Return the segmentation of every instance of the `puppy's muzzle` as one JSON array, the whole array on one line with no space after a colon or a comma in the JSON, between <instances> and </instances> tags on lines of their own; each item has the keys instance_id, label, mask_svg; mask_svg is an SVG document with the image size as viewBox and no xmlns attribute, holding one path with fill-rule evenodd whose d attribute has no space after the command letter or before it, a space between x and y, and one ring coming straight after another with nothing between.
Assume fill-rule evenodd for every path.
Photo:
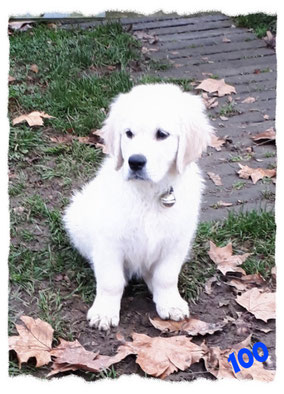
<instances>
[{"instance_id":1,"label":"puppy's muzzle","mask_svg":"<svg viewBox=\"0 0 284 394\"><path fill-rule=\"evenodd\" d=\"M147 160L145 156L140 154L134 154L129 157L128 162L130 170L129 169L128 179L132 179L149 180L149 178L146 172L146 166Z\"/></svg>"},{"instance_id":2,"label":"puppy's muzzle","mask_svg":"<svg viewBox=\"0 0 284 394\"><path fill-rule=\"evenodd\" d=\"M147 160L145 156L140 154L137 154L130 156L128 161L130 169L135 172L143 170L146 164Z\"/></svg>"}]
</instances>

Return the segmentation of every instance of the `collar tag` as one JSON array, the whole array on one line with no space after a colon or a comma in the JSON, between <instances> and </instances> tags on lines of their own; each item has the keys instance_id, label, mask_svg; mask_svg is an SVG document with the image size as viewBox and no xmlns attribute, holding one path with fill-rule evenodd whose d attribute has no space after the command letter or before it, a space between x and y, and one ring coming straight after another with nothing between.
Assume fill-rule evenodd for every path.
<instances>
[{"instance_id":1,"label":"collar tag","mask_svg":"<svg viewBox=\"0 0 284 394\"><path fill-rule=\"evenodd\" d=\"M173 187L170 187L169 190L160 196L160 202L163 207L167 207L167 208L171 207L176 203L176 199L174 193Z\"/></svg>"}]
</instances>

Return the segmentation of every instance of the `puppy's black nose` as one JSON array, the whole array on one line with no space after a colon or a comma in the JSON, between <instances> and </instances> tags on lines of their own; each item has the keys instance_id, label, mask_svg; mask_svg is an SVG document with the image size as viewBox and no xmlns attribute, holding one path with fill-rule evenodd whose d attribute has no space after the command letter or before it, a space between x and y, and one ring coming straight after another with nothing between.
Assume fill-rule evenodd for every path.
<instances>
[{"instance_id":1,"label":"puppy's black nose","mask_svg":"<svg viewBox=\"0 0 284 394\"><path fill-rule=\"evenodd\" d=\"M147 161L145 156L140 154L135 154L131 156L130 155L128 162L131 169L131 170L136 171L143 169L144 165L145 167L146 161Z\"/></svg>"}]
</instances>

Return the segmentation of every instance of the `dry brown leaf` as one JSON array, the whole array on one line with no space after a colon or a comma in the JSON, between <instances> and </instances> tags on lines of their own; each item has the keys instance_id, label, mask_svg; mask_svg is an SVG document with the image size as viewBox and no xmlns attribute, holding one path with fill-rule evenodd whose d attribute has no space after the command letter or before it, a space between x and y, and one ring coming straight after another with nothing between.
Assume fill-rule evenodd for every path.
<instances>
[{"instance_id":1,"label":"dry brown leaf","mask_svg":"<svg viewBox=\"0 0 284 394\"><path fill-rule=\"evenodd\" d=\"M44 112L34 111L28 114L22 115L13 119L12 124L15 125L20 123L27 122L30 127L35 126L42 126L43 124L43 118L48 118L46 119L54 118L54 117L47 114Z\"/></svg>"},{"instance_id":2,"label":"dry brown leaf","mask_svg":"<svg viewBox=\"0 0 284 394\"><path fill-rule=\"evenodd\" d=\"M268 142L277 140L276 139L276 133L273 127L271 127L265 131L252 136L250 137L255 141L269 140L268 141Z\"/></svg>"},{"instance_id":3,"label":"dry brown leaf","mask_svg":"<svg viewBox=\"0 0 284 394\"><path fill-rule=\"evenodd\" d=\"M212 276L214 277L208 279L205 284L204 287L205 293L209 295L212 294L212 287L213 283L217 282L217 280L216 276Z\"/></svg>"},{"instance_id":4,"label":"dry brown leaf","mask_svg":"<svg viewBox=\"0 0 284 394\"><path fill-rule=\"evenodd\" d=\"M220 116L220 119L223 121L227 121L230 119L228 117L224 116Z\"/></svg>"},{"instance_id":5,"label":"dry brown leaf","mask_svg":"<svg viewBox=\"0 0 284 394\"><path fill-rule=\"evenodd\" d=\"M249 347L251 340L251 334L245 340L239 343L235 344L229 349L223 349L223 350L218 347L212 347L205 349L205 353L203 357L206 369L209 372L217 378L219 379L226 378L236 378L236 376L231 365L228 361L229 356L233 351L237 351L244 347Z\"/></svg>"},{"instance_id":6,"label":"dry brown leaf","mask_svg":"<svg viewBox=\"0 0 284 394\"><path fill-rule=\"evenodd\" d=\"M236 301L247 310L251 313L258 319L260 319L266 322L270 319L276 319L276 314L275 293L267 292L262 292L257 288L252 288L241 295L237 297Z\"/></svg>"},{"instance_id":7,"label":"dry brown leaf","mask_svg":"<svg viewBox=\"0 0 284 394\"><path fill-rule=\"evenodd\" d=\"M210 78L203 80L196 88L196 89L200 89L206 91L206 92L211 93L217 92L219 97L222 97L236 92L235 88L233 86L226 84L224 79L219 80Z\"/></svg>"},{"instance_id":8,"label":"dry brown leaf","mask_svg":"<svg viewBox=\"0 0 284 394\"><path fill-rule=\"evenodd\" d=\"M81 143L89 145L95 146L98 148L102 148L103 152L104 150L104 145L100 143L99 132L96 130L91 132L88 136L78 136L69 134L56 136L49 136L50 141L55 142L53 143L66 144L70 143L75 140L76 140Z\"/></svg>"},{"instance_id":9,"label":"dry brown leaf","mask_svg":"<svg viewBox=\"0 0 284 394\"><path fill-rule=\"evenodd\" d=\"M96 353L86 350L77 340L70 342L60 339L60 344L56 348L52 349L50 353L55 359L52 366L52 371L46 376L50 377L58 373L69 371L74 371L79 369L88 371L93 372L98 372L102 370L107 368L113 364L118 362L125 358L129 354L131 354L131 349L123 349L119 350L115 356L108 356L100 355L97 351Z\"/></svg>"},{"instance_id":10,"label":"dry brown leaf","mask_svg":"<svg viewBox=\"0 0 284 394\"><path fill-rule=\"evenodd\" d=\"M9 74L8 81L10 83L11 83L17 80L16 79L16 78L10 75Z\"/></svg>"},{"instance_id":11,"label":"dry brown leaf","mask_svg":"<svg viewBox=\"0 0 284 394\"><path fill-rule=\"evenodd\" d=\"M226 143L226 139L222 139L218 137L215 135L214 134L211 138L211 142L210 142L209 146L215 148L216 151L221 151L221 147Z\"/></svg>"},{"instance_id":12,"label":"dry brown leaf","mask_svg":"<svg viewBox=\"0 0 284 394\"><path fill-rule=\"evenodd\" d=\"M217 206L220 207L229 207L233 205L234 204L229 202L225 202L221 200L217 202Z\"/></svg>"},{"instance_id":13,"label":"dry brown leaf","mask_svg":"<svg viewBox=\"0 0 284 394\"><path fill-rule=\"evenodd\" d=\"M266 120L269 120L270 118L271 117L267 114L266 114L262 117Z\"/></svg>"},{"instance_id":14,"label":"dry brown leaf","mask_svg":"<svg viewBox=\"0 0 284 394\"><path fill-rule=\"evenodd\" d=\"M74 140L74 136L70 135L71 134L67 134L65 135L53 136L49 136L49 140L52 142L60 144L65 144L70 143Z\"/></svg>"},{"instance_id":15,"label":"dry brown leaf","mask_svg":"<svg viewBox=\"0 0 284 394\"><path fill-rule=\"evenodd\" d=\"M271 370L265 369L262 362L258 362L258 361L254 359L254 363L253 364L250 368L246 369L242 369L236 374L236 378L239 380L249 379L262 381L265 382L270 382L274 380L275 375L275 371ZM247 361L245 357L243 358Z\"/></svg>"},{"instance_id":16,"label":"dry brown leaf","mask_svg":"<svg viewBox=\"0 0 284 394\"><path fill-rule=\"evenodd\" d=\"M37 65L35 64L34 64L30 66L30 70L34 72L34 73L38 73L39 71L39 69Z\"/></svg>"},{"instance_id":17,"label":"dry brown leaf","mask_svg":"<svg viewBox=\"0 0 284 394\"><path fill-rule=\"evenodd\" d=\"M276 271L276 266L274 266L273 268L272 266L271 273L272 277L275 281L276 279L276 275L277 269Z\"/></svg>"},{"instance_id":18,"label":"dry brown leaf","mask_svg":"<svg viewBox=\"0 0 284 394\"><path fill-rule=\"evenodd\" d=\"M225 276L227 272L239 272L245 275L245 271L242 268L238 267L240 265L247 259L250 253L246 253L242 255L233 255L232 243L230 243L224 247L218 247L210 240L210 249L208 253L213 262L217 265L217 267Z\"/></svg>"},{"instance_id":19,"label":"dry brown leaf","mask_svg":"<svg viewBox=\"0 0 284 394\"><path fill-rule=\"evenodd\" d=\"M230 43L232 41L226 37L223 37L222 42L226 43Z\"/></svg>"},{"instance_id":20,"label":"dry brown leaf","mask_svg":"<svg viewBox=\"0 0 284 394\"><path fill-rule=\"evenodd\" d=\"M148 318L154 327L161 331L178 332L187 332L187 334L191 336L211 334L222 329L225 324L223 323L208 323L192 317L180 321L164 320L157 318L152 319Z\"/></svg>"},{"instance_id":21,"label":"dry brown leaf","mask_svg":"<svg viewBox=\"0 0 284 394\"><path fill-rule=\"evenodd\" d=\"M167 338L161 337L152 338L144 334L132 333L133 342L127 342L118 348L118 352L130 352L137 355L136 362L139 364L143 371L150 375L163 379L172 373L180 370L184 370L194 363L198 362L205 352L205 347L201 347L191 342L191 339L185 336L175 336Z\"/></svg>"},{"instance_id":22,"label":"dry brown leaf","mask_svg":"<svg viewBox=\"0 0 284 394\"><path fill-rule=\"evenodd\" d=\"M240 278L236 278L231 280L229 283L230 286L234 286L237 290L241 291L245 291L249 289L253 288L257 285L262 286L264 286L266 282L265 281L263 277L259 274L253 274L249 275L245 275Z\"/></svg>"},{"instance_id":23,"label":"dry brown leaf","mask_svg":"<svg viewBox=\"0 0 284 394\"><path fill-rule=\"evenodd\" d=\"M144 31L136 31L135 33L134 31L134 36L138 39L142 40L144 42L148 42L149 44L153 44L157 43L159 39L158 38L157 36L148 34Z\"/></svg>"},{"instance_id":24,"label":"dry brown leaf","mask_svg":"<svg viewBox=\"0 0 284 394\"><path fill-rule=\"evenodd\" d=\"M21 316L21 320L23 321L25 325L16 325L16 328L20 336L13 336L9 337L9 350L13 350L17 353L17 357L19 362L19 366L21 369L21 364L28 361L32 357L36 357L36 367L40 367L47 364L51 361L51 356L50 352L52 344L54 330L49 324L45 322L40 319L34 319L28 316Z\"/></svg>"},{"instance_id":25,"label":"dry brown leaf","mask_svg":"<svg viewBox=\"0 0 284 394\"><path fill-rule=\"evenodd\" d=\"M268 47L275 49L276 43L276 39L274 35L269 31L266 32L266 37L263 38L266 43Z\"/></svg>"},{"instance_id":26,"label":"dry brown leaf","mask_svg":"<svg viewBox=\"0 0 284 394\"><path fill-rule=\"evenodd\" d=\"M32 28L31 23L34 23L31 21L16 21L14 22L9 22L8 27L10 30L15 31L25 31L31 28Z\"/></svg>"},{"instance_id":27,"label":"dry brown leaf","mask_svg":"<svg viewBox=\"0 0 284 394\"><path fill-rule=\"evenodd\" d=\"M208 109L214 108L218 106L219 104L218 99L215 97L210 98L207 93L202 93L202 97L206 107Z\"/></svg>"},{"instance_id":28,"label":"dry brown leaf","mask_svg":"<svg viewBox=\"0 0 284 394\"><path fill-rule=\"evenodd\" d=\"M239 163L239 167L241 168L238 172L240 178L246 179L250 179L248 178L251 177L253 184L256 184L258 180L265 178L263 177L267 177L271 178L276 176L276 169L271 169L255 168L251 168L245 165L243 165Z\"/></svg>"},{"instance_id":29,"label":"dry brown leaf","mask_svg":"<svg viewBox=\"0 0 284 394\"><path fill-rule=\"evenodd\" d=\"M241 102L242 103L249 104L252 103L253 103L257 100L253 97L248 97Z\"/></svg>"},{"instance_id":30,"label":"dry brown leaf","mask_svg":"<svg viewBox=\"0 0 284 394\"><path fill-rule=\"evenodd\" d=\"M216 186L220 186L224 185L222 183L221 177L219 175L212 172L207 172L208 175L213 182Z\"/></svg>"}]
</instances>

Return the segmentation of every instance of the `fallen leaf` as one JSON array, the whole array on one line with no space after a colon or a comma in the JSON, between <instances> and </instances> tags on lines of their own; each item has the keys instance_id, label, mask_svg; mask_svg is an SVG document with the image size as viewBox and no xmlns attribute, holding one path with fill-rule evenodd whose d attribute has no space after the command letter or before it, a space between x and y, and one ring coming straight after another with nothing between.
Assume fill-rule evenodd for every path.
<instances>
[{"instance_id":1,"label":"fallen leaf","mask_svg":"<svg viewBox=\"0 0 284 394\"><path fill-rule=\"evenodd\" d=\"M271 370L265 369L262 362L258 362L258 361L254 359L254 363L253 364L250 368L246 369L241 369L241 371L236 374L236 378L239 380L249 379L262 381L265 382L270 382L274 380L275 375L275 371Z\"/></svg>"},{"instance_id":2,"label":"fallen leaf","mask_svg":"<svg viewBox=\"0 0 284 394\"><path fill-rule=\"evenodd\" d=\"M219 379L226 378L236 378L236 376L231 365L228 361L229 356L233 351L237 351L244 347L248 347L251 341L251 334L245 340L239 343L232 345L232 347L228 349L223 349L223 350L218 347L212 347L204 349L205 353L203 357L206 370Z\"/></svg>"},{"instance_id":3,"label":"fallen leaf","mask_svg":"<svg viewBox=\"0 0 284 394\"><path fill-rule=\"evenodd\" d=\"M158 42L158 37L153 35L151 35L147 33L144 31L136 31L135 33L134 31L134 36L138 39L143 41L144 42L148 42L150 44L154 44Z\"/></svg>"},{"instance_id":4,"label":"fallen leaf","mask_svg":"<svg viewBox=\"0 0 284 394\"><path fill-rule=\"evenodd\" d=\"M270 118L271 117L267 114L266 114L262 117L266 120L269 120Z\"/></svg>"},{"instance_id":5,"label":"fallen leaf","mask_svg":"<svg viewBox=\"0 0 284 394\"><path fill-rule=\"evenodd\" d=\"M222 97L229 94L236 93L236 91L234 87L230 85L226 84L224 79L219 80L210 78L203 80L196 88L196 89L200 89L205 91L209 93L212 93L217 92L219 97Z\"/></svg>"},{"instance_id":6,"label":"fallen leaf","mask_svg":"<svg viewBox=\"0 0 284 394\"><path fill-rule=\"evenodd\" d=\"M207 93L203 93L202 96L203 99L206 107L208 109L214 108L218 106L219 104L219 103L216 97L214 97L210 98Z\"/></svg>"},{"instance_id":7,"label":"fallen leaf","mask_svg":"<svg viewBox=\"0 0 284 394\"><path fill-rule=\"evenodd\" d=\"M257 100L253 97L248 97L241 102L242 103L249 104L252 103L253 103Z\"/></svg>"},{"instance_id":8,"label":"fallen leaf","mask_svg":"<svg viewBox=\"0 0 284 394\"><path fill-rule=\"evenodd\" d=\"M230 43L232 41L226 37L223 37L222 42L226 43Z\"/></svg>"},{"instance_id":9,"label":"fallen leaf","mask_svg":"<svg viewBox=\"0 0 284 394\"><path fill-rule=\"evenodd\" d=\"M218 268L225 276L227 272L239 272L245 275L245 271L242 268L238 267L240 265L247 259L250 253L246 253L242 255L233 255L232 243L230 243L224 247L218 247L210 240L210 249L208 253L212 261L216 264Z\"/></svg>"},{"instance_id":10,"label":"fallen leaf","mask_svg":"<svg viewBox=\"0 0 284 394\"><path fill-rule=\"evenodd\" d=\"M48 119L54 118L54 117L47 114L44 112L34 111L28 114L22 115L13 119L12 124L15 125L20 123L27 122L30 127L35 126L42 126L43 124L43 118L47 118Z\"/></svg>"},{"instance_id":11,"label":"fallen leaf","mask_svg":"<svg viewBox=\"0 0 284 394\"><path fill-rule=\"evenodd\" d=\"M131 349L123 349L119 350L115 356L108 356L100 355L99 352L95 352L88 351L76 340L72 342L65 341L64 339L60 339L60 345L50 351L50 354L55 358L52 367L52 371L46 376L50 377L58 373L69 371L74 371L79 369L92 372L98 372L102 370L107 368L113 364L118 362L125 358L129 354L131 354Z\"/></svg>"},{"instance_id":12,"label":"fallen leaf","mask_svg":"<svg viewBox=\"0 0 284 394\"><path fill-rule=\"evenodd\" d=\"M78 136L69 134L56 136L49 136L50 141L61 144L67 144L72 142L76 140L81 143L98 147L104 147L101 143L97 142L101 139L98 138L99 134L94 132L92 132L87 136Z\"/></svg>"},{"instance_id":13,"label":"fallen leaf","mask_svg":"<svg viewBox=\"0 0 284 394\"><path fill-rule=\"evenodd\" d=\"M34 64L30 66L30 70L34 72L34 73L38 73L39 71L39 69L37 65L35 64Z\"/></svg>"},{"instance_id":14,"label":"fallen leaf","mask_svg":"<svg viewBox=\"0 0 284 394\"><path fill-rule=\"evenodd\" d=\"M208 279L205 284L204 287L205 293L209 295L213 294L212 293L212 287L213 283L217 282L217 280L216 276L212 276L214 277Z\"/></svg>"},{"instance_id":15,"label":"fallen leaf","mask_svg":"<svg viewBox=\"0 0 284 394\"><path fill-rule=\"evenodd\" d=\"M238 290L241 291L245 291L249 289L253 288L257 285L260 286L264 286L266 282L265 281L263 277L259 274L252 274L250 275L245 275L239 278L232 279L229 283L229 285L234 287Z\"/></svg>"},{"instance_id":16,"label":"fallen leaf","mask_svg":"<svg viewBox=\"0 0 284 394\"><path fill-rule=\"evenodd\" d=\"M153 326L162 332L167 331L176 333L179 332L187 332L188 335L193 336L200 335L213 334L214 332L222 330L225 324L223 323L208 323L192 317L180 321L164 320L159 318L149 319Z\"/></svg>"},{"instance_id":17,"label":"fallen leaf","mask_svg":"<svg viewBox=\"0 0 284 394\"><path fill-rule=\"evenodd\" d=\"M233 206L233 203L227 202L225 202L221 200L217 202L217 206L220 207L228 207Z\"/></svg>"},{"instance_id":18,"label":"fallen leaf","mask_svg":"<svg viewBox=\"0 0 284 394\"><path fill-rule=\"evenodd\" d=\"M10 30L15 31L20 31L22 32L27 30L31 28L32 28L31 23L34 23L31 21L17 21L15 22L9 22L8 27Z\"/></svg>"},{"instance_id":19,"label":"fallen leaf","mask_svg":"<svg viewBox=\"0 0 284 394\"><path fill-rule=\"evenodd\" d=\"M125 352L128 354L136 354L137 356L136 361L145 373L163 379L172 373L181 370L183 371L193 364L199 361L204 354L207 348L206 346L201 347L191 342L191 339L185 336L175 336L167 338L161 337L150 337L144 334L132 333L133 342L127 342L118 348L118 352Z\"/></svg>"},{"instance_id":20,"label":"fallen leaf","mask_svg":"<svg viewBox=\"0 0 284 394\"><path fill-rule=\"evenodd\" d=\"M223 121L228 121L229 118L225 116L220 116L220 119Z\"/></svg>"},{"instance_id":21,"label":"fallen leaf","mask_svg":"<svg viewBox=\"0 0 284 394\"><path fill-rule=\"evenodd\" d=\"M19 362L19 366L21 369L21 364L28 361L32 357L36 357L36 367L40 367L47 364L51 361L51 355L50 353L52 344L53 336L54 331L50 324L45 322L40 319L34 319L28 316L21 316L21 320L23 321L25 325L17 325L16 323L16 328L20 336L13 336L9 337L9 350L13 350L17 353L17 357Z\"/></svg>"},{"instance_id":22,"label":"fallen leaf","mask_svg":"<svg viewBox=\"0 0 284 394\"><path fill-rule=\"evenodd\" d=\"M267 31L266 34L267 35L263 38L267 45L269 47L274 49L276 45L276 39L274 35L269 31Z\"/></svg>"},{"instance_id":23,"label":"fallen leaf","mask_svg":"<svg viewBox=\"0 0 284 394\"><path fill-rule=\"evenodd\" d=\"M211 138L211 142L210 142L209 146L215 148L216 151L221 151L221 147L226 143L226 139L222 139L218 137L215 135L214 134Z\"/></svg>"},{"instance_id":24,"label":"fallen leaf","mask_svg":"<svg viewBox=\"0 0 284 394\"><path fill-rule=\"evenodd\" d=\"M25 210L26 209L22 206L18 206L18 207L13 208L13 212L16 214L22 214Z\"/></svg>"},{"instance_id":25,"label":"fallen leaf","mask_svg":"<svg viewBox=\"0 0 284 394\"><path fill-rule=\"evenodd\" d=\"M49 140L52 142L60 144L66 144L71 143L74 139L75 136L68 134L64 135L54 136L49 136Z\"/></svg>"},{"instance_id":26,"label":"fallen leaf","mask_svg":"<svg viewBox=\"0 0 284 394\"><path fill-rule=\"evenodd\" d=\"M271 273L272 277L275 281L276 279L276 274L277 270L276 272L276 266L274 266L273 268L272 266Z\"/></svg>"},{"instance_id":27,"label":"fallen leaf","mask_svg":"<svg viewBox=\"0 0 284 394\"><path fill-rule=\"evenodd\" d=\"M240 178L246 179L250 179L248 178L251 177L253 184L256 184L258 180L265 178L263 177L267 177L271 178L276 176L276 169L271 169L255 168L251 168L245 165L245 166L239 163L239 167L241 168L238 172Z\"/></svg>"},{"instance_id":28,"label":"fallen leaf","mask_svg":"<svg viewBox=\"0 0 284 394\"><path fill-rule=\"evenodd\" d=\"M9 74L8 81L10 83L11 83L17 80L16 79L16 78L10 75Z\"/></svg>"},{"instance_id":29,"label":"fallen leaf","mask_svg":"<svg viewBox=\"0 0 284 394\"><path fill-rule=\"evenodd\" d=\"M255 141L269 140L268 141L268 142L277 140L276 139L276 133L273 127L271 127L265 131L252 136L250 137Z\"/></svg>"},{"instance_id":30,"label":"fallen leaf","mask_svg":"<svg viewBox=\"0 0 284 394\"><path fill-rule=\"evenodd\" d=\"M238 304L242 306L251 313L258 319L260 319L266 322L270 319L276 319L275 293L267 292L261 292L258 288L253 288L242 294L243 295L238 296L236 300Z\"/></svg>"},{"instance_id":31,"label":"fallen leaf","mask_svg":"<svg viewBox=\"0 0 284 394\"><path fill-rule=\"evenodd\" d=\"M216 186L220 186L224 185L222 183L221 177L219 175L212 172L207 172L208 175L213 182Z\"/></svg>"}]
</instances>

